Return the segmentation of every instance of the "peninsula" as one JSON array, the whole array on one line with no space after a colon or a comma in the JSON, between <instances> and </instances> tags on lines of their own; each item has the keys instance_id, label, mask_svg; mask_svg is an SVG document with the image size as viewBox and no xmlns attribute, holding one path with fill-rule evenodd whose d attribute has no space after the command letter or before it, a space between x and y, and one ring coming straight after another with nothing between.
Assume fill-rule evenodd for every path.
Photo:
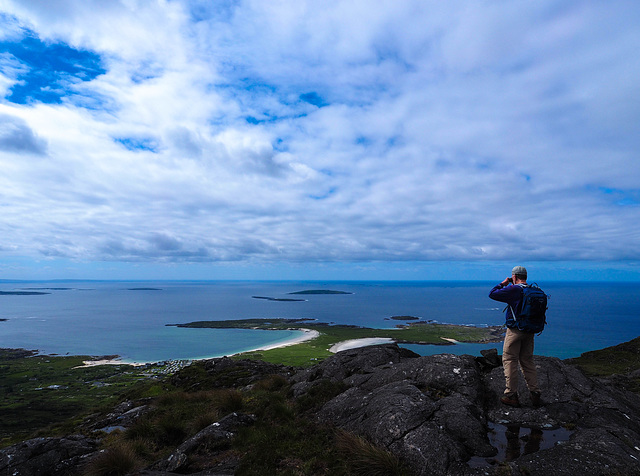
<instances>
[{"instance_id":1,"label":"peninsula","mask_svg":"<svg viewBox=\"0 0 640 476\"><path fill-rule=\"evenodd\" d=\"M267 318L269 319L249 319L214 321L199 321L188 323L166 325L184 328L205 328L220 329L229 328L275 330L314 330L313 337L289 346L257 350L239 354L233 358L249 358L287 365L307 366L331 356L337 349L358 347L375 343L390 342L416 344L453 345L458 342L477 343L485 343L500 342L503 338L504 330L503 326L476 327L420 321L406 324L398 324L393 328L378 329L348 325L333 325L309 319Z\"/></svg>"}]
</instances>

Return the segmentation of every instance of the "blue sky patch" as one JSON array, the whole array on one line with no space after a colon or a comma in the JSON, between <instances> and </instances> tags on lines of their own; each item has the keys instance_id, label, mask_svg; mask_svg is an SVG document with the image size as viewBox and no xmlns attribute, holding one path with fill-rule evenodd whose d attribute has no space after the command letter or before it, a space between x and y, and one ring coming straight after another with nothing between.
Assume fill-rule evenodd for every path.
<instances>
[{"instance_id":1,"label":"blue sky patch","mask_svg":"<svg viewBox=\"0 0 640 476\"><path fill-rule=\"evenodd\" d=\"M148 151L152 152L157 153L159 148L159 142L154 138L148 137L144 138L126 137L121 138L115 138L114 140L122 145L127 149L133 151Z\"/></svg>"},{"instance_id":2,"label":"blue sky patch","mask_svg":"<svg viewBox=\"0 0 640 476\"><path fill-rule=\"evenodd\" d=\"M328 104L318 93L314 92L305 93L300 95L300 99L303 101L320 108L321 107L328 105Z\"/></svg>"},{"instance_id":3,"label":"blue sky patch","mask_svg":"<svg viewBox=\"0 0 640 476\"><path fill-rule=\"evenodd\" d=\"M10 88L6 97L8 101L19 104L27 104L32 102L55 103L61 103L63 97L77 94L72 86L80 82L89 81L107 71L102 67L100 56L90 51L75 49L63 43L47 44L32 36L28 36L17 42L4 41L0 43L0 54L10 55L18 61L24 67L16 71L17 83Z\"/></svg>"},{"instance_id":4,"label":"blue sky patch","mask_svg":"<svg viewBox=\"0 0 640 476\"><path fill-rule=\"evenodd\" d=\"M327 191L327 192L322 195L309 195L309 198L316 200L323 200L327 199L335 194L337 190L334 186Z\"/></svg>"},{"instance_id":5,"label":"blue sky patch","mask_svg":"<svg viewBox=\"0 0 640 476\"><path fill-rule=\"evenodd\" d=\"M610 196L615 200L615 204L621 206L636 206L640 205L640 190L629 190L619 189L607 187L599 187L599 191L605 195Z\"/></svg>"}]
</instances>

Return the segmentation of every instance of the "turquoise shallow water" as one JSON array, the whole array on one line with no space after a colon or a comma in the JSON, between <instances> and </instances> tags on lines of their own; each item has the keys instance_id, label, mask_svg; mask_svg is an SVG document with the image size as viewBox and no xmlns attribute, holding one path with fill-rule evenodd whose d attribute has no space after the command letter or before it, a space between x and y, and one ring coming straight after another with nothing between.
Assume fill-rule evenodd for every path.
<instances>
[{"instance_id":1,"label":"turquoise shallow water","mask_svg":"<svg viewBox=\"0 0 640 476\"><path fill-rule=\"evenodd\" d=\"M293 318L312 318L322 322L358 325L377 328L393 327L396 322L388 319L395 315L409 315L448 323L474 325L503 324L502 304L488 299L488 292L494 283L407 282L93 282L0 282L0 292L36 291L49 293L41 295L0 295L0 302L0 339L0 347L22 347L48 353L83 355L120 355L124 361L150 361L204 358L231 354L284 341L300 335L299 330L284 331L189 329L165 326L171 324L203 320L286 317ZM564 358L623 342L640 335L640 295L636 284L586 283L539 283L550 296L547 329L536 340L536 353ZM454 346L406 346L422 354L447 352L477 355L482 348L500 347L500 345L461 344ZM352 294L324 294L291 296L287 293L308 289L341 290ZM271 301L252 297L304 298L304 301Z\"/></svg>"}]
</instances>

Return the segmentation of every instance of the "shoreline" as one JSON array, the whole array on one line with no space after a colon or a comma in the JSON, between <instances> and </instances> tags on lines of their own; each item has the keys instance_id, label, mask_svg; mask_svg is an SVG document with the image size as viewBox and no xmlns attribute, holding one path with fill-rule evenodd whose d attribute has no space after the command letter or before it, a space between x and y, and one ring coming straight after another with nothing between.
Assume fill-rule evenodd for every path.
<instances>
[{"instance_id":1,"label":"shoreline","mask_svg":"<svg viewBox=\"0 0 640 476\"><path fill-rule=\"evenodd\" d=\"M295 337L282 342L261 347L256 349L252 349L247 351L238 352L231 355L237 355L242 353L258 351L265 351L285 347L302 343L307 341L312 340L320 336L320 331L314 330L307 328L299 328L298 330L303 332L302 336Z\"/></svg>"},{"instance_id":2,"label":"shoreline","mask_svg":"<svg viewBox=\"0 0 640 476\"><path fill-rule=\"evenodd\" d=\"M383 338L370 338L352 339L336 343L328 349L332 353L337 353L342 351L374 345L389 343L393 343L395 340L392 338L381 337Z\"/></svg>"},{"instance_id":3,"label":"shoreline","mask_svg":"<svg viewBox=\"0 0 640 476\"><path fill-rule=\"evenodd\" d=\"M167 359L166 362L177 361L193 361L206 360L215 358L219 358L227 356L233 356L249 352L265 351L299 344L317 338L320 334L318 331L306 328L300 328L294 330L302 331L302 335L276 343L251 349L245 350L231 354L189 359ZM136 367L158 363L157 361L141 362L129 362L120 360L120 357L110 358L112 359L89 360L83 361L83 365L74 368L84 368L102 365L128 365Z\"/></svg>"}]
</instances>

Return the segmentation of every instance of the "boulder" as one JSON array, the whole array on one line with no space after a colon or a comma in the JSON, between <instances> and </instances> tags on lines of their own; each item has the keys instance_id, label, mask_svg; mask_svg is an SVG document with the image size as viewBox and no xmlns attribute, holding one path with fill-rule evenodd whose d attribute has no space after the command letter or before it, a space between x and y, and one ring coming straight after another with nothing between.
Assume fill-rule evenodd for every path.
<instances>
[{"instance_id":1,"label":"boulder","mask_svg":"<svg viewBox=\"0 0 640 476\"><path fill-rule=\"evenodd\" d=\"M545 475L578 474L640 474L640 397L626 391L609 387L587 377L577 369L556 358L535 357L540 385L543 390L544 406L534 408L521 378L521 408L506 407L498 401L504 390L503 367L496 367L497 352L487 352L482 358L445 354L421 357L392 344L342 351L314 368L298 372L293 378L295 394L302 395L322 378L341 382L347 389L326 403L318 413L318 419L364 437L395 454L408 464L417 475L501 474L508 467L511 474ZM502 428L521 428L531 432L529 436L515 439L516 445L530 441L525 450L507 454L497 441L504 436L499 434ZM566 440L556 442L547 440L560 433ZM547 438L541 446L534 438Z\"/></svg>"},{"instance_id":2,"label":"boulder","mask_svg":"<svg viewBox=\"0 0 640 476\"><path fill-rule=\"evenodd\" d=\"M108 433L114 430L124 430L130 427L142 416L149 412L151 409L149 405L150 399L143 399L145 400L135 402L128 400L117 405L109 414L97 421L87 421L87 428L94 431L103 431Z\"/></svg>"},{"instance_id":3,"label":"boulder","mask_svg":"<svg viewBox=\"0 0 640 476\"><path fill-rule=\"evenodd\" d=\"M189 463L189 455L203 445L208 445L215 448L224 446L224 444L230 442L239 428L253 424L256 420L254 416L240 413L231 413L223 418L219 421L210 425L193 436L180 445L166 460L156 466L156 469L160 469L169 472L181 472L185 471Z\"/></svg>"}]
</instances>

